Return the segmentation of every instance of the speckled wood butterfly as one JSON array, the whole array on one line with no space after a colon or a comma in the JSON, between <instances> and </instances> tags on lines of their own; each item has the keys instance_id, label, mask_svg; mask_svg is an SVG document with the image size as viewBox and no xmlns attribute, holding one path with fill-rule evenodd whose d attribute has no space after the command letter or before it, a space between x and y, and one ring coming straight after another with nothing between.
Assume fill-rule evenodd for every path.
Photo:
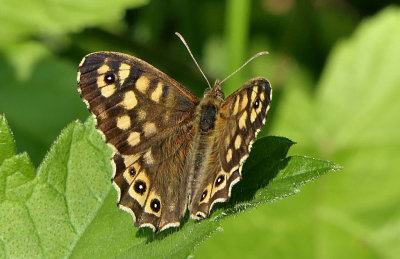
<instances>
[{"instance_id":1,"label":"speckled wood butterfly","mask_svg":"<svg viewBox=\"0 0 400 259\"><path fill-rule=\"evenodd\" d=\"M137 227L149 227L156 231L161 231L171 227L178 227L188 207L191 218L200 219L208 217L213 205L218 202L225 202L230 198L232 186L242 178L241 168L248 156L253 142L265 122L271 99L272 90L268 81L263 78L255 78L249 81L225 100L219 81L205 91L204 96L201 100L180 84L162 72L142 60L126 54L111 52L95 52L84 57L78 69L78 89L89 110L96 118L98 130L104 135L106 141L113 149L114 174L112 180L118 192L118 206L132 215Z\"/></svg>"}]
</instances>

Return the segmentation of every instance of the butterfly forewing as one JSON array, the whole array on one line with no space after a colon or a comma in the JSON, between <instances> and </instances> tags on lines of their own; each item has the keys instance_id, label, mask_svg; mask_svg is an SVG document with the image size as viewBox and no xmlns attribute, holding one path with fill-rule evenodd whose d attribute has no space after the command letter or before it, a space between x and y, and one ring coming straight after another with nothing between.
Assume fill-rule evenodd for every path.
<instances>
[{"instance_id":1,"label":"butterfly forewing","mask_svg":"<svg viewBox=\"0 0 400 259\"><path fill-rule=\"evenodd\" d=\"M256 78L251 80L234 93L227 98L221 106L220 112L220 116L217 122L226 125L223 131L219 132L219 140L221 144L220 152L222 166L225 171L230 171L239 165L243 164L244 160L248 157L252 144L261 128L265 124L272 97L272 90L269 82L263 78Z\"/></svg>"},{"instance_id":2,"label":"butterfly forewing","mask_svg":"<svg viewBox=\"0 0 400 259\"><path fill-rule=\"evenodd\" d=\"M89 109L96 117L98 129L105 135L106 141L114 147L120 154L133 154L144 150L150 147L154 141L164 138L181 125L189 122L194 118L195 106L199 103L199 99L178 83L147 63L131 56L123 54L110 52L100 52L90 54L83 59L78 73L79 79L79 87L82 97L88 105Z\"/></svg>"},{"instance_id":3,"label":"butterfly forewing","mask_svg":"<svg viewBox=\"0 0 400 259\"><path fill-rule=\"evenodd\" d=\"M248 82L238 90L227 98L220 106L218 115L215 122L215 131L213 151L208 159L210 162L205 171L206 176L201 178L200 183L193 194L190 205L191 217L196 218L207 217L214 203L227 201L230 198L232 186L241 179L241 167L249 155L251 147L259 131L265 123L272 96L272 91L269 82L263 78L256 78Z\"/></svg>"},{"instance_id":4,"label":"butterfly forewing","mask_svg":"<svg viewBox=\"0 0 400 259\"><path fill-rule=\"evenodd\" d=\"M81 96L96 119L98 128L103 134L107 143L113 147L115 154L113 158L116 168L113 180L119 192L118 205L133 214L137 226L148 226L157 230L171 226L178 225L186 208L185 190L186 186L186 174L182 172L185 156L191 146L191 139L193 128L191 124L195 115L195 108L199 102L198 98L174 80L147 63L134 57L120 53L108 52L98 52L87 55L82 61L78 71L78 85ZM167 198L161 199L162 192Z\"/></svg>"}]
</instances>

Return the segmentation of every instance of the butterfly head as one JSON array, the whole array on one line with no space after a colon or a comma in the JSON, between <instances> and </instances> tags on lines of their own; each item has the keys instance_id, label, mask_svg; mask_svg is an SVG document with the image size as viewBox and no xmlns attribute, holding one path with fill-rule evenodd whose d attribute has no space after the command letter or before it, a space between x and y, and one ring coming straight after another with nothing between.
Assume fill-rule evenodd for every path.
<instances>
[{"instance_id":1,"label":"butterfly head","mask_svg":"<svg viewBox=\"0 0 400 259\"><path fill-rule=\"evenodd\" d=\"M221 89L220 79L219 81L218 78L215 82L213 87L206 90L204 94L204 99L213 98L211 99L216 99L222 102L225 98L224 94Z\"/></svg>"}]
</instances>

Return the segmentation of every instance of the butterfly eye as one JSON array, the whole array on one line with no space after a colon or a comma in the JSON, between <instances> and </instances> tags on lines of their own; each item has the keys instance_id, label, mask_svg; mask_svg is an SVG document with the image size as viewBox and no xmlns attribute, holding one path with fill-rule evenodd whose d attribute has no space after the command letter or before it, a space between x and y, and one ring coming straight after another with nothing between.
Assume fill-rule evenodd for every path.
<instances>
[{"instance_id":1,"label":"butterfly eye","mask_svg":"<svg viewBox=\"0 0 400 259\"><path fill-rule=\"evenodd\" d=\"M225 181L225 176L224 175L220 175L217 179L215 183L215 186L219 186L222 182L223 184L224 179Z\"/></svg>"},{"instance_id":2,"label":"butterfly eye","mask_svg":"<svg viewBox=\"0 0 400 259\"><path fill-rule=\"evenodd\" d=\"M159 200L157 199L153 199L150 204L151 209L155 212L156 212L156 213L160 211L161 205Z\"/></svg>"},{"instance_id":3,"label":"butterfly eye","mask_svg":"<svg viewBox=\"0 0 400 259\"><path fill-rule=\"evenodd\" d=\"M110 71L106 73L104 77L104 82L107 84L111 84L115 82L115 74L112 72Z\"/></svg>"},{"instance_id":4,"label":"butterfly eye","mask_svg":"<svg viewBox=\"0 0 400 259\"><path fill-rule=\"evenodd\" d=\"M134 186L135 191L139 194L141 195L146 192L147 186L146 188L146 183L142 181L141 182L140 180L136 182Z\"/></svg>"},{"instance_id":5,"label":"butterfly eye","mask_svg":"<svg viewBox=\"0 0 400 259\"><path fill-rule=\"evenodd\" d=\"M205 190L202 195L200 201L200 202L204 200L207 195L207 190Z\"/></svg>"},{"instance_id":6,"label":"butterfly eye","mask_svg":"<svg viewBox=\"0 0 400 259\"><path fill-rule=\"evenodd\" d=\"M258 108L260 104L260 100L258 99L257 98L253 105L253 106L256 110Z\"/></svg>"}]
</instances>

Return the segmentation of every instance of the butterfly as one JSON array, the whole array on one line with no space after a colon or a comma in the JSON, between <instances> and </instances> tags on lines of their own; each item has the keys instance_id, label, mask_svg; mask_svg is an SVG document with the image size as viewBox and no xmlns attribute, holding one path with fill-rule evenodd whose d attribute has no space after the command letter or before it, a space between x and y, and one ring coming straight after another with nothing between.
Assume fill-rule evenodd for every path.
<instances>
[{"instance_id":1,"label":"butterfly","mask_svg":"<svg viewBox=\"0 0 400 259\"><path fill-rule=\"evenodd\" d=\"M231 189L242 177L242 166L249 155L252 144L266 120L272 96L272 89L267 79L259 77L250 80L225 99L218 79L213 86L206 90L201 100L179 83L148 63L130 55L113 52L95 52L84 57L78 68L78 88L80 95L97 121L97 128L102 134L105 140L113 149L112 161L114 166L112 181L118 192L117 206L130 213L137 227L149 227L157 232L173 227L178 227L188 209L192 218L199 219L207 218L214 204L228 201L231 195Z\"/></svg>"}]
</instances>

